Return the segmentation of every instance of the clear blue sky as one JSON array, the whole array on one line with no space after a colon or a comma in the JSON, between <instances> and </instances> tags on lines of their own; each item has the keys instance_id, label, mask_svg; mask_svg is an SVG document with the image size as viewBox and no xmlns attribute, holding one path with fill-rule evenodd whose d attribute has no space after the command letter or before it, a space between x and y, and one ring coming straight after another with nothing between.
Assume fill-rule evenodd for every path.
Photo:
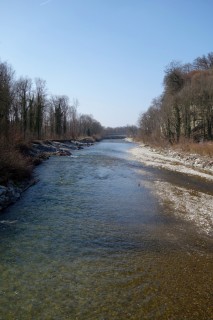
<instances>
[{"instance_id":1,"label":"clear blue sky","mask_svg":"<svg viewBox=\"0 0 213 320\"><path fill-rule=\"evenodd\" d=\"M45 80L50 94L65 94L69 96L71 101L76 97L79 101L78 113L92 114L103 126L121 126L129 124L136 124L140 113L147 110L153 98L161 95L165 67L174 59L184 63L191 62L197 57L213 51L212 33L213 27L213 0L0 0L0 59L11 64L16 71L17 76L28 76L33 79L39 77Z\"/></svg>"}]
</instances>

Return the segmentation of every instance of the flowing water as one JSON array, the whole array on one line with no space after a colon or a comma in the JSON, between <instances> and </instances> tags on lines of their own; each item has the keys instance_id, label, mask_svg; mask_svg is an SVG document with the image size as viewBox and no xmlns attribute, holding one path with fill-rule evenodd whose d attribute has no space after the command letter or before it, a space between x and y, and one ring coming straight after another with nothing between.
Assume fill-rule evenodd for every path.
<instances>
[{"instance_id":1,"label":"flowing water","mask_svg":"<svg viewBox=\"0 0 213 320\"><path fill-rule=\"evenodd\" d=\"M35 170L40 181L24 193L20 201L6 210L0 217L0 320L58 319L84 320L172 319L188 319L207 320L213 319L213 284L212 279L213 265L212 236L199 233L194 225L176 217L170 204L161 203L151 188L155 179L164 179L178 185L186 185L195 190L199 185L208 192L210 185L206 182L146 167L130 158L128 151L133 145L123 141L104 141L94 146L75 152L72 157L53 157Z\"/></svg>"}]
</instances>

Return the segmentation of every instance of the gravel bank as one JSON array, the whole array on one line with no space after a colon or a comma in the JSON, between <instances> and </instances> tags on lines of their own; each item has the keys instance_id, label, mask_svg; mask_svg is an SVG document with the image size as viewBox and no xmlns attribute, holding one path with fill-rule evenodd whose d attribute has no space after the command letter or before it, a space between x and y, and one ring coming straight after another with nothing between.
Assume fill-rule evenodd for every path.
<instances>
[{"instance_id":1,"label":"gravel bank","mask_svg":"<svg viewBox=\"0 0 213 320\"><path fill-rule=\"evenodd\" d=\"M209 157L204 157L194 154L186 154L174 151L169 149L159 150L143 144L139 144L131 149L130 150L131 157L139 161L145 165L155 167L162 168L173 171L183 173L190 176L198 176L206 180L209 185L209 192L202 192L193 190L187 187L181 187L159 179L148 185L148 186L159 199L160 203L169 205L171 209L170 212L177 217L194 224L198 231L209 236L213 236L213 159Z\"/></svg>"},{"instance_id":2,"label":"gravel bank","mask_svg":"<svg viewBox=\"0 0 213 320\"><path fill-rule=\"evenodd\" d=\"M137 146L132 148L130 152L134 158L143 163L150 166L168 169L169 170L180 172L190 175L196 175L202 177L211 181L213 181L213 159L209 157L204 157L194 154L186 154L179 152L174 151L171 149L156 149L146 145L142 144L138 144Z\"/></svg>"}]
</instances>

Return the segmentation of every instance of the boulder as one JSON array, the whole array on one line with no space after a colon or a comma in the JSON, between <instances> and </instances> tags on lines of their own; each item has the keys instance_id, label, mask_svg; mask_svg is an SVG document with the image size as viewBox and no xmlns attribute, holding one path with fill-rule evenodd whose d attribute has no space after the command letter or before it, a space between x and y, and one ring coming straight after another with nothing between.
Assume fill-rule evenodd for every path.
<instances>
[{"instance_id":1,"label":"boulder","mask_svg":"<svg viewBox=\"0 0 213 320\"><path fill-rule=\"evenodd\" d=\"M5 208L9 205L16 202L20 197L21 195L21 189L16 186L11 182L9 182L7 186L0 186L0 211Z\"/></svg>"},{"instance_id":2,"label":"boulder","mask_svg":"<svg viewBox=\"0 0 213 320\"><path fill-rule=\"evenodd\" d=\"M5 195L7 191L7 188L4 186L0 186L0 197Z\"/></svg>"}]
</instances>

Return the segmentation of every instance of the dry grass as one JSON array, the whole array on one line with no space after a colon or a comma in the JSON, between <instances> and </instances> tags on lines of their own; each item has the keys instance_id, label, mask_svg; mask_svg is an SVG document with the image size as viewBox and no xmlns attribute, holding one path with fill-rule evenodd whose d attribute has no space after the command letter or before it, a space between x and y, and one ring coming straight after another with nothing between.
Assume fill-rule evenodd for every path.
<instances>
[{"instance_id":1,"label":"dry grass","mask_svg":"<svg viewBox=\"0 0 213 320\"><path fill-rule=\"evenodd\" d=\"M182 142L174 146L175 149L178 149L186 153L197 154L201 156L204 156L213 157L213 142L206 142L198 143L187 141L189 142Z\"/></svg>"},{"instance_id":2,"label":"dry grass","mask_svg":"<svg viewBox=\"0 0 213 320\"><path fill-rule=\"evenodd\" d=\"M193 141L185 139L180 139L182 140L178 143L172 145L168 143L169 142L163 139L156 139L152 138L146 139L142 139L140 136L136 141L142 142L149 145L153 147L162 148L164 148L163 149L168 147L180 151L184 153L196 154L202 156L206 156L212 158L213 156L213 142L211 141L201 142L197 143Z\"/></svg>"},{"instance_id":3,"label":"dry grass","mask_svg":"<svg viewBox=\"0 0 213 320\"><path fill-rule=\"evenodd\" d=\"M133 141L140 142L141 142L147 145L149 145L153 147L160 148L166 148L171 146L171 144L165 139L163 139L159 137L152 137L154 136L147 137L143 137L139 135L133 139L135 140Z\"/></svg>"},{"instance_id":4,"label":"dry grass","mask_svg":"<svg viewBox=\"0 0 213 320\"><path fill-rule=\"evenodd\" d=\"M21 181L25 179L29 179L31 177L32 171L32 167L28 158L23 155L22 154L16 147L12 145L8 145L4 143L0 143L0 184L5 184L10 180L17 181Z\"/></svg>"}]
</instances>

